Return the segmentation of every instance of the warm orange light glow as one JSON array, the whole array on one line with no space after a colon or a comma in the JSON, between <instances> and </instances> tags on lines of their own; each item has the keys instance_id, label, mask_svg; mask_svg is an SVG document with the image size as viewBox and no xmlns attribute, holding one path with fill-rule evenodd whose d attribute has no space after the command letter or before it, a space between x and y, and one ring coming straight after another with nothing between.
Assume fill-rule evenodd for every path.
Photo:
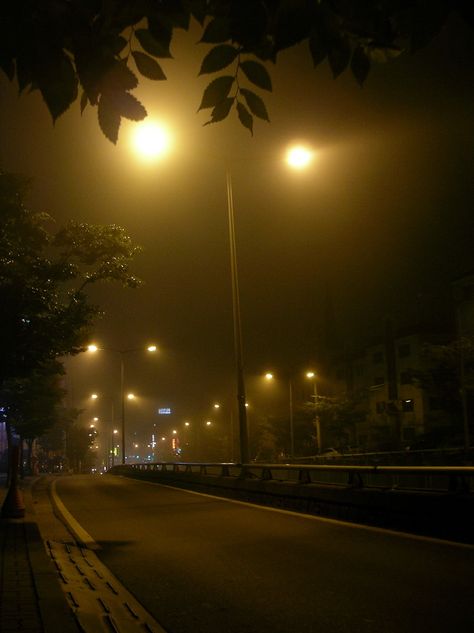
<instances>
[{"instance_id":1,"label":"warm orange light glow","mask_svg":"<svg viewBox=\"0 0 474 633\"><path fill-rule=\"evenodd\" d=\"M272 380L273 378L273 374L269 372L268 371L265 375L265 378L268 380Z\"/></svg>"},{"instance_id":2,"label":"warm orange light glow","mask_svg":"<svg viewBox=\"0 0 474 633\"><path fill-rule=\"evenodd\" d=\"M316 375L315 372L311 371L309 371L306 373L306 377L312 379L310 378L315 378Z\"/></svg>"},{"instance_id":3,"label":"warm orange light glow","mask_svg":"<svg viewBox=\"0 0 474 633\"><path fill-rule=\"evenodd\" d=\"M147 119L146 121L136 124L132 138L134 149L138 156L147 161L153 161L164 157L169 151L171 144L171 137L169 131L162 125Z\"/></svg>"},{"instance_id":4,"label":"warm orange light glow","mask_svg":"<svg viewBox=\"0 0 474 633\"><path fill-rule=\"evenodd\" d=\"M90 352L94 352L98 351L98 349L97 345L93 344L89 344L91 345L88 345L87 350Z\"/></svg>"},{"instance_id":5,"label":"warm orange light glow","mask_svg":"<svg viewBox=\"0 0 474 633\"><path fill-rule=\"evenodd\" d=\"M157 350L157 346L155 345L151 345L147 347L147 351L151 352L155 352Z\"/></svg>"},{"instance_id":6,"label":"warm orange light glow","mask_svg":"<svg viewBox=\"0 0 474 633\"><path fill-rule=\"evenodd\" d=\"M95 399L94 400L98 398L98 395L95 393L94 393L90 395L91 399Z\"/></svg>"},{"instance_id":7,"label":"warm orange light glow","mask_svg":"<svg viewBox=\"0 0 474 633\"><path fill-rule=\"evenodd\" d=\"M212 406L216 409L219 409L220 408L220 404L216 403Z\"/></svg>"},{"instance_id":8,"label":"warm orange light glow","mask_svg":"<svg viewBox=\"0 0 474 633\"><path fill-rule=\"evenodd\" d=\"M127 393L127 399L131 400L135 399L135 395L133 393L129 393L128 395Z\"/></svg>"},{"instance_id":9,"label":"warm orange light glow","mask_svg":"<svg viewBox=\"0 0 474 633\"><path fill-rule=\"evenodd\" d=\"M306 168L312 161L314 156L314 152L310 149L302 145L298 145L290 148L287 152L286 157L286 161L289 166L294 169L300 170Z\"/></svg>"}]
</instances>

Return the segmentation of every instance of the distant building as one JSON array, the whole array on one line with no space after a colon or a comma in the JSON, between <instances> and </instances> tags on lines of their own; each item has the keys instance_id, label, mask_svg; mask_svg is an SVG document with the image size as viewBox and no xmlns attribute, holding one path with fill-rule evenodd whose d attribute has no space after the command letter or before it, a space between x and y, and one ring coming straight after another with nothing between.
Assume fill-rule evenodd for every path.
<instances>
[{"instance_id":1,"label":"distant building","mask_svg":"<svg viewBox=\"0 0 474 633\"><path fill-rule=\"evenodd\" d=\"M364 450L388 450L409 446L416 438L432 429L433 420L438 420L442 424L446 423L442 416L430 415L439 409L439 399L424 389L414 377L420 372L429 370L430 360L424 352L425 345L429 343L449 343L449 337L436 337L418 333L400 332L393 334L389 326L384 340L376 341L355 354L347 355L338 361L333 369L333 393L341 395L358 395L362 400L367 411L366 419L356 425L356 445Z\"/></svg>"}]
</instances>

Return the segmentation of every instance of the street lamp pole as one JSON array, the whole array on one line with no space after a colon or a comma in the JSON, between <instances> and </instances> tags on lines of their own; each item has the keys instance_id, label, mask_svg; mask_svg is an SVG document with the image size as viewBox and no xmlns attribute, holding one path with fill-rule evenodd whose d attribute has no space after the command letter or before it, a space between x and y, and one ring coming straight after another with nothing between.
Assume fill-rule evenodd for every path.
<instances>
[{"instance_id":1,"label":"street lamp pole","mask_svg":"<svg viewBox=\"0 0 474 633\"><path fill-rule=\"evenodd\" d=\"M315 418L316 430L318 450L318 453L321 453L322 446L321 445L321 422L319 417L320 416L316 414ZM313 389L314 405L317 409L318 399L318 392L317 387L316 376L313 383Z\"/></svg>"},{"instance_id":2,"label":"street lamp pole","mask_svg":"<svg viewBox=\"0 0 474 633\"><path fill-rule=\"evenodd\" d=\"M243 353L239 291L236 246L232 184L231 173L227 169L226 178L230 252L231 277L232 287L233 323L234 335L234 348L237 377L237 392L239 431L240 454L241 463L248 463L249 458L248 441L248 433L246 403L245 386L243 366Z\"/></svg>"},{"instance_id":3,"label":"street lamp pole","mask_svg":"<svg viewBox=\"0 0 474 633\"><path fill-rule=\"evenodd\" d=\"M124 382L124 352L119 350L120 358L120 388L121 410L121 445L122 449L121 462L123 466L126 463L125 456L125 405Z\"/></svg>"},{"instance_id":4,"label":"street lamp pole","mask_svg":"<svg viewBox=\"0 0 474 633\"><path fill-rule=\"evenodd\" d=\"M290 457L293 458L294 456L294 432L293 409L293 388L292 381L290 378L289 383L289 414L290 420L289 418L290 424Z\"/></svg>"}]
</instances>

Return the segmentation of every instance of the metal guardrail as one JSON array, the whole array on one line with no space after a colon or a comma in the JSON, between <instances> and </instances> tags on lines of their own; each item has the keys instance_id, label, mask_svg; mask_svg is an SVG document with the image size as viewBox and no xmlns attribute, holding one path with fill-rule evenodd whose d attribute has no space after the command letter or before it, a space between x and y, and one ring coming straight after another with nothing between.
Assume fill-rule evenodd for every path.
<instances>
[{"instance_id":1,"label":"metal guardrail","mask_svg":"<svg viewBox=\"0 0 474 633\"><path fill-rule=\"evenodd\" d=\"M143 471L191 474L240 479L251 479L265 481L287 482L303 485L314 484L361 488L394 489L429 492L474 493L474 466L388 466L370 465L296 464L277 464L255 463L246 464L228 463L174 462L132 463L114 468L117 473L121 468Z\"/></svg>"}]
</instances>

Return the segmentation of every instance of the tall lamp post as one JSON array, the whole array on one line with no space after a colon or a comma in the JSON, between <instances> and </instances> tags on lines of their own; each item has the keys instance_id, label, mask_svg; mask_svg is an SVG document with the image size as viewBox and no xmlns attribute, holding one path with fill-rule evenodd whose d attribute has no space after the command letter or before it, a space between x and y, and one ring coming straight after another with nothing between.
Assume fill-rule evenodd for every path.
<instances>
[{"instance_id":1,"label":"tall lamp post","mask_svg":"<svg viewBox=\"0 0 474 633\"><path fill-rule=\"evenodd\" d=\"M236 366L239 433L240 453L241 463L248 463L249 457L248 434L248 423L247 418L243 355L239 286L236 247L234 211L232 182L231 171L227 169L226 175L230 254L232 294L234 341L234 349ZM304 146L298 145L290 148L286 155L286 162L292 169L303 170L309 165L313 157L313 152Z\"/></svg>"},{"instance_id":2,"label":"tall lamp post","mask_svg":"<svg viewBox=\"0 0 474 633\"><path fill-rule=\"evenodd\" d=\"M293 382L291 378L288 381L289 410L289 422L290 444L290 458L293 458L294 454L294 414L293 399ZM273 381L274 377L273 373L267 372L265 375L265 379L269 381Z\"/></svg>"},{"instance_id":3,"label":"tall lamp post","mask_svg":"<svg viewBox=\"0 0 474 633\"><path fill-rule=\"evenodd\" d=\"M314 399L314 405L316 410L318 395L317 384L316 377L317 379L316 373L312 371L308 371L306 374L306 378L313 380L313 392L312 396ZM315 414L315 418L317 445L318 453L322 452L321 451L321 440L322 442L321 433L321 425L319 415Z\"/></svg>"},{"instance_id":4,"label":"tall lamp post","mask_svg":"<svg viewBox=\"0 0 474 633\"><path fill-rule=\"evenodd\" d=\"M243 353L241 319L236 246L234 214L233 199L232 180L230 171L228 170L226 175L229 234L232 293L233 320L234 340L234 349L236 368L239 433L240 455L240 459L242 464L248 463L249 459L248 434L248 430L244 373L243 362Z\"/></svg>"},{"instance_id":5,"label":"tall lamp post","mask_svg":"<svg viewBox=\"0 0 474 633\"><path fill-rule=\"evenodd\" d=\"M109 351L120 354L120 391L121 413L121 447L122 449L121 462L124 466L126 462L125 437L125 365L124 358L126 354L128 354L143 351L142 348L123 349L101 348L93 344L88 346L88 351L95 352L101 349L105 351ZM157 351L156 345L149 345L145 350L151 353ZM128 394L127 399L133 399L133 394Z\"/></svg>"}]
</instances>

